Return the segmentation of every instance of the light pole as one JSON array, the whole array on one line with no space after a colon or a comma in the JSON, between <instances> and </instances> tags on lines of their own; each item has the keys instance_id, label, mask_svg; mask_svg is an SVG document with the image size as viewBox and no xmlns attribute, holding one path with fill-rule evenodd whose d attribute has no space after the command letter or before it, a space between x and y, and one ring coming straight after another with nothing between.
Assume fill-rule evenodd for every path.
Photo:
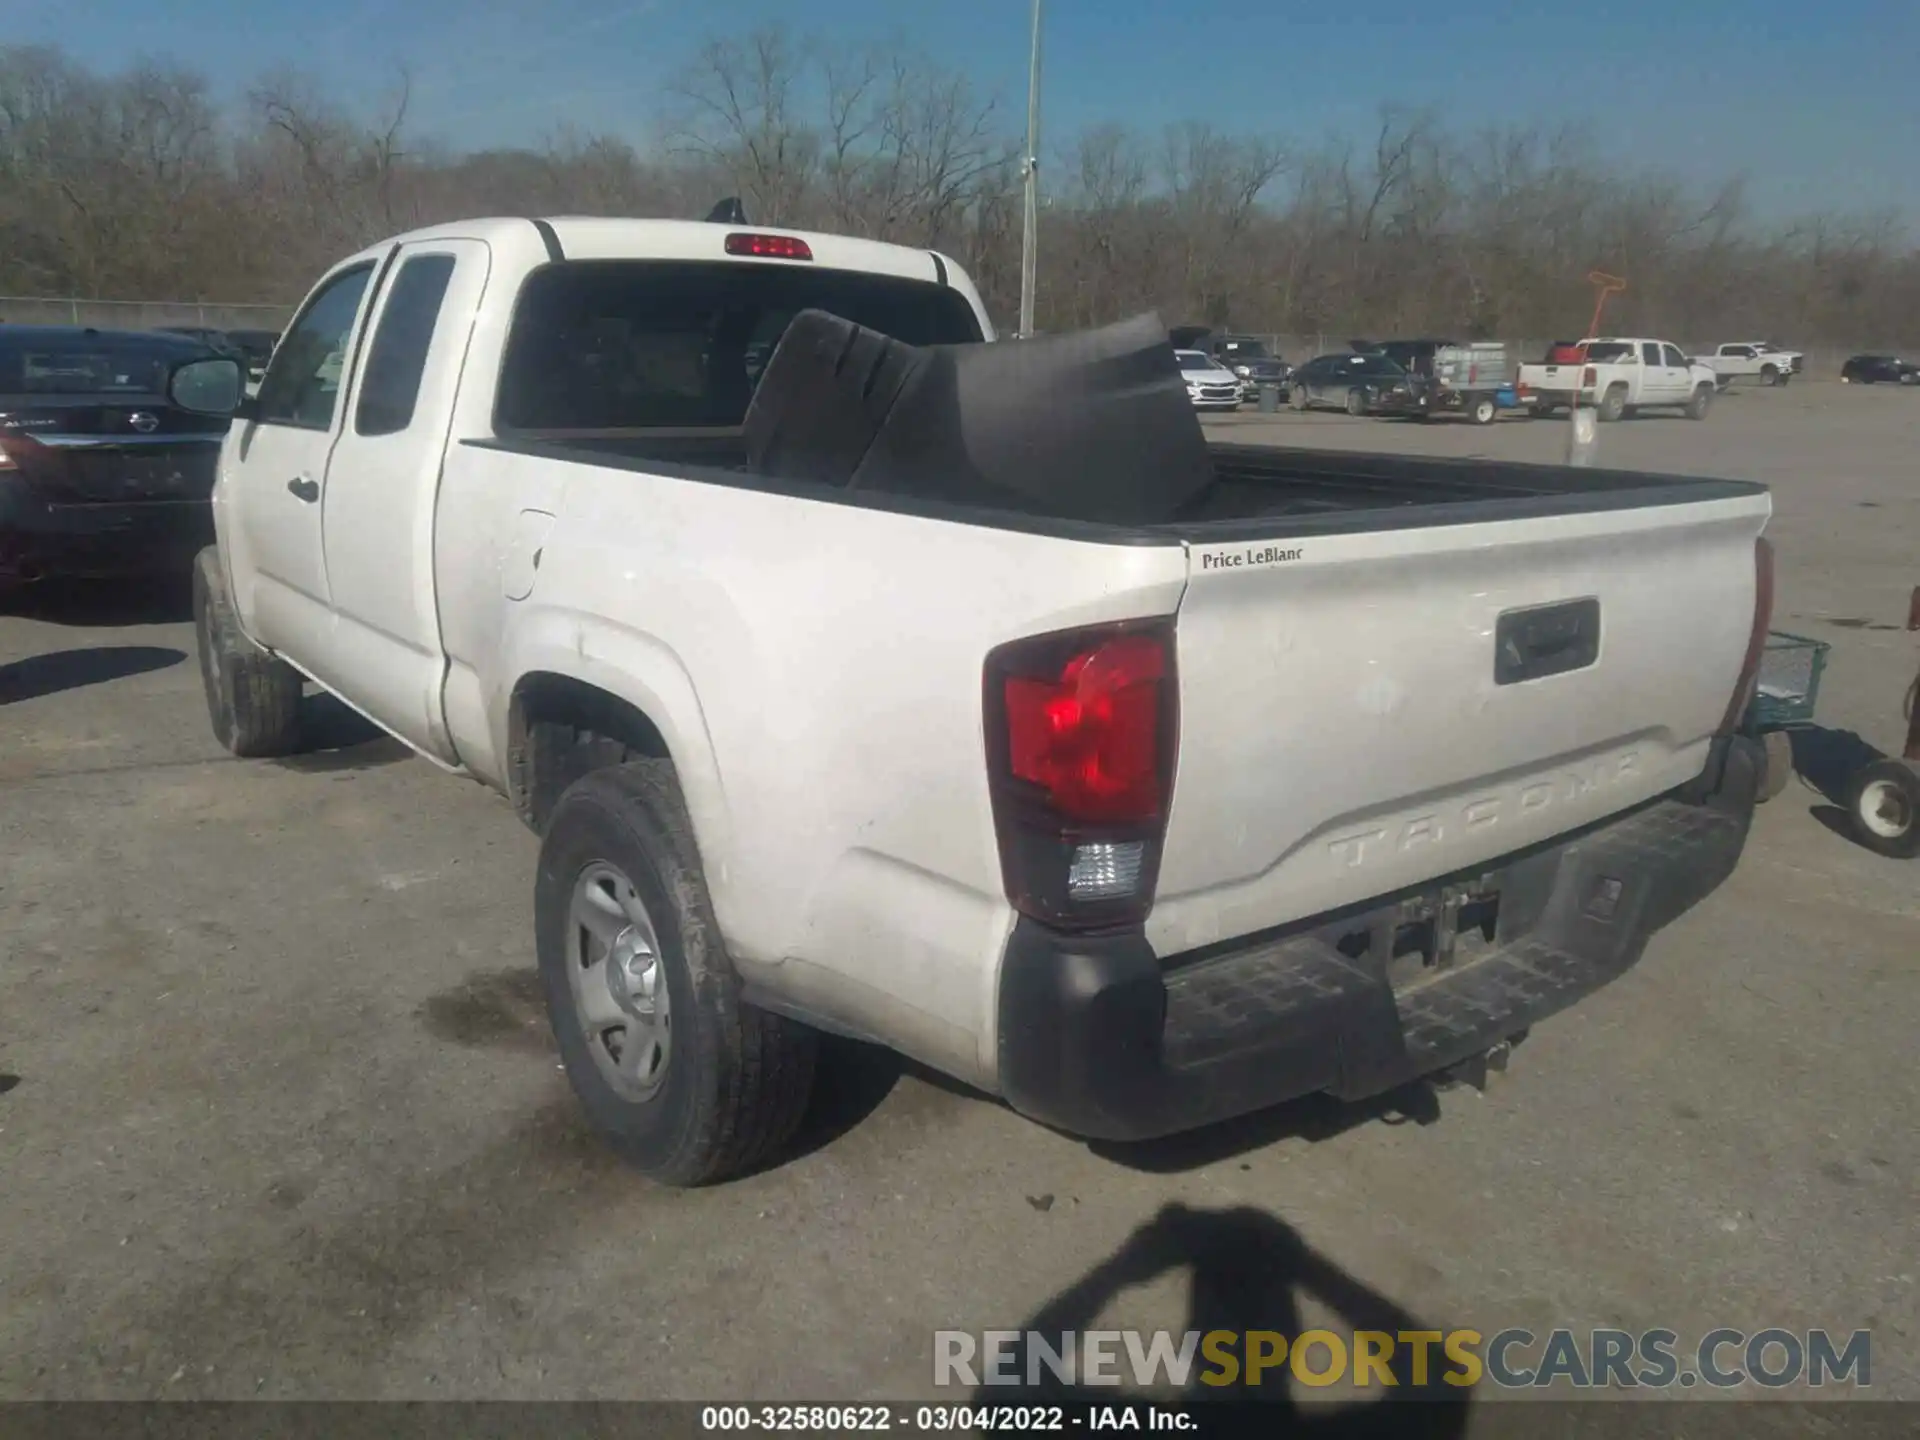
<instances>
[{"instance_id":1,"label":"light pole","mask_svg":"<svg viewBox=\"0 0 1920 1440\"><path fill-rule=\"evenodd\" d=\"M1023 163L1024 208L1019 335L1024 338L1033 334L1037 247L1041 58L1042 0L1032 0L1029 94L1026 151Z\"/></svg>"}]
</instances>

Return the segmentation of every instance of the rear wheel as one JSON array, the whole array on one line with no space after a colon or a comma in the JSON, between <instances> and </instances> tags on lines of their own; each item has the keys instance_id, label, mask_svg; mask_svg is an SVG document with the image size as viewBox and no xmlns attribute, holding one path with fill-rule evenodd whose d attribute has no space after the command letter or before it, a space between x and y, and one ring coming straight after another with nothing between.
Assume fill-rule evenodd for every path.
<instances>
[{"instance_id":1,"label":"rear wheel","mask_svg":"<svg viewBox=\"0 0 1920 1440\"><path fill-rule=\"evenodd\" d=\"M1849 818L1859 841L1876 853L1893 858L1913 858L1920 855L1920 775L1910 763L1893 759L1882 759L1862 768L1850 781L1847 794Z\"/></svg>"},{"instance_id":2,"label":"rear wheel","mask_svg":"<svg viewBox=\"0 0 1920 1440\"><path fill-rule=\"evenodd\" d=\"M1364 391L1354 387L1347 392L1345 407L1346 411L1350 416L1359 417L1366 415L1368 408L1368 400Z\"/></svg>"},{"instance_id":3,"label":"rear wheel","mask_svg":"<svg viewBox=\"0 0 1920 1440\"><path fill-rule=\"evenodd\" d=\"M1696 388L1685 409L1686 416L1693 420L1703 420L1707 416L1713 401L1713 388L1709 385L1703 384Z\"/></svg>"},{"instance_id":4,"label":"rear wheel","mask_svg":"<svg viewBox=\"0 0 1920 1440\"><path fill-rule=\"evenodd\" d=\"M1289 397L1289 405L1295 412L1305 413L1309 407L1309 397L1306 390L1303 386L1296 385L1290 388Z\"/></svg>"},{"instance_id":5,"label":"rear wheel","mask_svg":"<svg viewBox=\"0 0 1920 1440\"><path fill-rule=\"evenodd\" d=\"M1609 387L1597 408L1597 420L1601 422L1616 422L1622 418L1627 408L1627 389L1623 384Z\"/></svg>"},{"instance_id":6,"label":"rear wheel","mask_svg":"<svg viewBox=\"0 0 1920 1440\"><path fill-rule=\"evenodd\" d=\"M242 759L289 755L300 748L301 676L290 666L259 648L243 634L234 614L217 548L209 546L199 552L193 568L192 600L201 675L212 728L222 746Z\"/></svg>"},{"instance_id":7,"label":"rear wheel","mask_svg":"<svg viewBox=\"0 0 1920 1440\"><path fill-rule=\"evenodd\" d=\"M746 1003L714 917L691 826L670 761L649 759L593 772L572 785L554 808L541 849L535 899L536 944L547 1007L566 1073L592 1124L642 1173L663 1184L686 1187L730 1178L777 1158L803 1118L813 1084L818 1035L806 1026Z\"/></svg>"},{"instance_id":8,"label":"rear wheel","mask_svg":"<svg viewBox=\"0 0 1920 1440\"><path fill-rule=\"evenodd\" d=\"M1481 425L1491 425L1497 417L1497 406L1493 397L1477 397L1473 402L1469 413L1474 424Z\"/></svg>"}]
</instances>

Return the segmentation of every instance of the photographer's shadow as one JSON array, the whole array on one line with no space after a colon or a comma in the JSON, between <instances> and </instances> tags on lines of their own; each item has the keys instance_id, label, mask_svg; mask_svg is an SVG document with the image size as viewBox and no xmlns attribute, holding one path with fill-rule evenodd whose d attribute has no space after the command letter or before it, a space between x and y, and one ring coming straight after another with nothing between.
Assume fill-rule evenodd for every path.
<instances>
[{"instance_id":1,"label":"photographer's shadow","mask_svg":"<svg viewBox=\"0 0 1920 1440\"><path fill-rule=\"evenodd\" d=\"M1311 1435L1333 1440L1378 1434L1456 1437L1466 1432L1467 1390L1444 1382L1447 1362L1438 1342L1427 1348L1424 1383L1415 1384L1414 1349L1396 1338L1404 1331L1437 1331L1316 1252L1286 1222L1252 1207L1204 1210L1169 1205L1131 1234L1118 1251L1045 1305L1022 1327L1057 1346L1066 1330L1083 1335L1118 1293L1182 1268L1190 1273L1187 1332L1229 1331L1235 1335L1234 1356L1244 1363L1247 1331L1275 1331L1292 1343L1302 1332L1300 1297L1310 1296L1338 1317L1334 1326L1351 1348L1353 1331L1379 1331L1397 1339L1386 1365L1396 1381L1390 1388L1375 1384L1383 1398L1346 1404L1299 1405L1284 1377L1289 1366L1279 1363L1250 1384L1242 1362L1231 1384L1203 1383L1201 1375L1219 1372L1198 1349L1185 1386L1177 1397L1109 1385L1067 1384L1040 1366L1035 1384L981 1384L974 1396L976 1404L1043 1403L1113 1405L1133 1401L1171 1402L1258 1401L1263 1404L1262 1433ZM1315 1369L1324 1370L1328 1359L1321 1351Z\"/></svg>"}]
</instances>

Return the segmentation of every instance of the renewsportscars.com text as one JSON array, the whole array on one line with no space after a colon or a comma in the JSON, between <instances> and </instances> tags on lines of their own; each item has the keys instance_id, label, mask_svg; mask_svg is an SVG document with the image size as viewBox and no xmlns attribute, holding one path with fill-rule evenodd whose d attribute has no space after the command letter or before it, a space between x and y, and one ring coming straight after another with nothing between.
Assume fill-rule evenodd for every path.
<instances>
[{"instance_id":1,"label":"renewsportscars.com text","mask_svg":"<svg viewBox=\"0 0 1920 1440\"><path fill-rule=\"evenodd\" d=\"M1555 1329L1543 1334L1514 1327L1487 1335L1472 1329L1338 1332L1316 1328L1291 1337L1276 1331L1093 1331L1046 1334L1016 1331L938 1331L933 1338L935 1386L1130 1386L1136 1388L1238 1387L1292 1383L1318 1387L1347 1383L1357 1388L1449 1386L1545 1389L1786 1387L1870 1386L1872 1332L1714 1329L1688 1345L1673 1330Z\"/></svg>"}]
</instances>

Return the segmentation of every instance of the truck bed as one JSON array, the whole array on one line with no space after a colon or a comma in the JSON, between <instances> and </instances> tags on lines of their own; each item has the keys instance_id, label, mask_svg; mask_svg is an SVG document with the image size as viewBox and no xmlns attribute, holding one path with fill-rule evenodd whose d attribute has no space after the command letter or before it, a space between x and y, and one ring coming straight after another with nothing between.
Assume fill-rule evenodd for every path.
<instances>
[{"instance_id":1,"label":"truck bed","mask_svg":"<svg viewBox=\"0 0 1920 1440\"><path fill-rule=\"evenodd\" d=\"M915 511L939 518L1111 542L1222 541L1250 535L1353 533L1695 503L1764 493L1764 487L1750 482L1513 462L1339 452L1228 443L1209 443L1213 482L1156 523L1125 525L1086 520L1048 508L1042 500L997 493L973 507L900 496L881 486L854 491L769 478L751 471L740 431L678 434L608 433L466 442L481 447L849 504Z\"/></svg>"}]
</instances>

